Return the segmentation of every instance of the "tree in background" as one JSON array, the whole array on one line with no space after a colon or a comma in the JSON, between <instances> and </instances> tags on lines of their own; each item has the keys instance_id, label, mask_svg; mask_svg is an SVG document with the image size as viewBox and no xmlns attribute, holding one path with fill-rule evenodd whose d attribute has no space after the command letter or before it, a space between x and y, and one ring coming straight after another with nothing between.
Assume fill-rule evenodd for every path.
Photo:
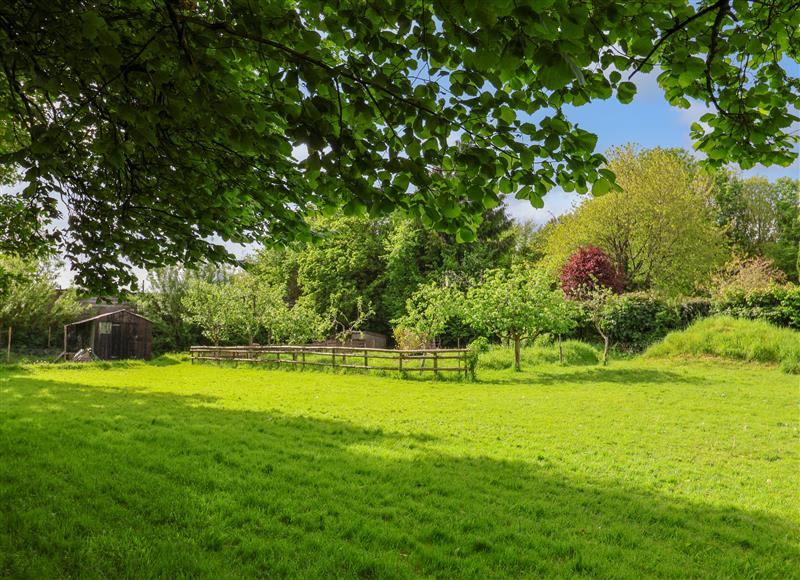
<instances>
[{"instance_id":1,"label":"tree in background","mask_svg":"<svg viewBox=\"0 0 800 580\"><path fill-rule=\"evenodd\" d=\"M246 340L247 344L254 344L258 336L265 330L269 333L280 318L284 316L287 309L283 299L284 289L279 286L275 286L246 271L233 276L229 283L225 285L230 300L240 305L231 313L236 319L235 325L239 334Z\"/></svg>"},{"instance_id":2,"label":"tree in background","mask_svg":"<svg viewBox=\"0 0 800 580\"><path fill-rule=\"evenodd\" d=\"M532 341L542 333L562 331L561 318L567 312L565 295L555 284L554 280L542 271L521 267L515 267L507 270L496 269L485 272L483 279L468 290L466 305L467 317L475 328L489 336L498 336L512 342L514 346L514 367L518 372L521 368L521 344L523 340Z\"/></svg>"},{"instance_id":3,"label":"tree in background","mask_svg":"<svg viewBox=\"0 0 800 580\"><path fill-rule=\"evenodd\" d=\"M735 257L717 272L711 279L708 288L713 296L721 296L730 291L749 292L759 290L765 290L773 286L782 284L786 282L786 275L769 259L759 256L749 258Z\"/></svg>"},{"instance_id":4,"label":"tree in background","mask_svg":"<svg viewBox=\"0 0 800 580\"><path fill-rule=\"evenodd\" d=\"M547 241L547 257L544 262L552 272L558 273L577 248L590 244L603 249L611 258L630 290L653 290L669 295L689 293L727 258L723 233L714 222L710 206L711 181L684 152L662 149L636 150L632 145L612 150L609 156L609 168L614 171L621 189L585 200L574 212L561 218Z\"/></svg>"},{"instance_id":5,"label":"tree in background","mask_svg":"<svg viewBox=\"0 0 800 580\"><path fill-rule=\"evenodd\" d=\"M430 282L419 286L407 301L405 315L393 321L395 328L395 338L413 333L419 346L429 346L436 345L437 340L453 319L464 318L464 292L455 285L441 284Z\"/></svg>"},{"instance_id":6,"label":"tree in background","mask_svg":"<svg viewBox=\"0 0 800 580\"><path fill-rule=\"evenodd\" d=\"M243 307L242 301L233 296L226 284L214 283L203 280L193 280L189 285L182 299L182 303L186 311L184 316L187 321L200 327L203 335L216 346L235 337L241 328L242 311Z\"/></svg>"},{"instance_id":7,"label":"tree in background","mask_svg":"<svg viewBox=\"0 0 800 580\"><path fill-rule=\"evenodd\" d=\"M588 315L591 322L595 330L603 341L603 347L602 362L604 366L608 364L608 358L613 331L613 314L618 296L611 288L599 285L597 285L583 293L581 306Z\"/></svg>"},{"instance_id":8,"label":"tree in background","mask_svg":"<svg viewBox=\"0 0 800 580\"><path fill-rule=\"evenodd\" d=\"M422 222L398 215L394 216L384 244L385 271L382 278L380 302L384 307L382 313L386 320L399 318L405 313L406 303L420 284L447 278L452 281L478 277L485 269L509 266L515 241L513 223L504 206L483 211L474 241L461 244L453 234L432 231L426 228ZM464 204L473 203L465 198Z\"/></svg>"},{"instance_id":9,"label":"tree in background","mask_svg":"<svg viewBox=\"0 0 800 580\"><path fill-rule=\"evenodd\" d=\"M58 264L51 260L24 259L0 255L0 270L3 274L0 289L0 325L5 331L3 338L10 352L13 341L28 348L42 348L51 346L52 329L58 329L66 323L76 321L87 309L81 305L74 290L58 291L56 281Z\"/></svg>"},{"instance_id":10,"label":"tree in background","mask_svg":"<svg viewBox=\"0 0 800 580\"><path fill-rule=\"evenodd\" d=\"M305 344L326 338L331 330L331 321L317 313L312 305L305 300L301 298L291 306L278 311L278 314L271 323L266 323L270 336L276 344Z\"/></svg>"},{"instance_id":11,"label":"tree in background","mask_svg":"<svg viewBox=\"0 0 800 580\"><path fill-rule=\"evenodd\" d=\"M742 178L739 174L729 170L721 170L716 174L713 201L717 223L722 226L735 251L742 256L763 256L772 260L792 280L798 280L797 261L798 245L800 241L800 180L783 177L771 183L764 177Z\"/></svg>"},{"instance_id":12,"label":"tree in background","mask_svg":"<svg viewBox=\"0 0 800 580\"><path fill-rule=\"evenodd\" d=\"M183 299L193 282L202 281L213 283L221 283L227 281L231 275L229 269L208 265L193 270L182 266L174 266L158 269L148 273L145 288L133 297L139 311L154 323L153 348L158 352L183 350L198 342L202 334L201 328L187 318L187 314Z\"/></svg>"},{"instance_id":13,"label":"tree in background","mask_svg":"<svg viewBox=\"0 0 800 580\"><path fill-rule=\"evenodd\" d=\"M618 293L624 289L624 282L612 261L603 250L594 246L589 245L578 248L562 268L560 275L561 288L568 297L579 297L586 292L590 292L599 286L607 287Z\"/></svg>"},{"instance_id":14,"label":"tree in background","mask_svg":"<svg viewBox=\"0 0 800 580\"><path fill-rule=\"evenodd\" d=\"M373 220L365 215L356 216L318 217L311 222L322 238L317 242L304 245L298 248L295 258L297 265L297 284L300 292L320 316L326 316L344 323L362 319L362 323L367 322L373 314L371 305L375 304L380 291L380 281L384 268L382 257L383 249L382 242L387 228L385 220Z\"/></svg>"}]
</instances>

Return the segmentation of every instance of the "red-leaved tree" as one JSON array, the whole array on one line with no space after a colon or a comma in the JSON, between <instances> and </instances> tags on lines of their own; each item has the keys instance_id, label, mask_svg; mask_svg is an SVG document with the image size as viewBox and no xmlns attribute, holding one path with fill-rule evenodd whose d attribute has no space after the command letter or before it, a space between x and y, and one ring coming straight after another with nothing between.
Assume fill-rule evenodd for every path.
<instances>
[{"instance_id":1,"label":"red-leaved tree","mask_svg":"<svg viewBox=\"0 0 800 580\"><path fill-rule=\"evenodd\" d=\"M617 293L621 292L624 288L624 281L611 259L602 249L591 245L587 245L579 248L573 253L562 269L560 276L561 286L566 295L571 297L580 298L598 288L607 288Z\"/></svg>"}]
</instances>

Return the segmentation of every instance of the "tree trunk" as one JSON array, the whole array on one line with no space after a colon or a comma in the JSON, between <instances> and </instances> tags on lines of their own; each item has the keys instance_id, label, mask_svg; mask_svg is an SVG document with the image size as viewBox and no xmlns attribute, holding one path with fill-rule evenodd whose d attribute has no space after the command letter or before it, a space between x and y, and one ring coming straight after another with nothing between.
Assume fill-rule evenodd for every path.
<instances>
[{"instance_id":1,"label":"tree trunk","mask_svg":"<svg viewBox=\"0 0 800 580\"><path fill-rule=\"evenodd\" d=\"M604 344L603 357L603 366L607 366L608 359L609 343L610 343L608 335L603 335Z\"/></svg>"},{"instance_id":2,"label":"tree trunk","mask_svg":"<svg viewBox=\"0 0 800 580\"><path fill-rule=\"evenodd\" d=\"M560 362L563 366L564 360L563 353L562 338L560 333L558 336L559 358Z\"/></svg>"},{"instance_id":3,"label":"tree trunk","mask_svg":"<svg viewBox=\"0 0 800 580\"><path fill-rule=\"evenodd\" d=\"M11 352L12 340L12 326L8 326L8 335L7 350L6 363L10 363Z\"/></svg>"},{"instance_id":4,"label":"tree trunk","mask_svg":"<svg viewBox=\"0 0 800 580\"><path fill-rule=\"evenodd\" d=\"M514 368L516 372L521 370L521 339L518 335L513 337L514 345L515 364Z\"/></svg>"}]
</instances>

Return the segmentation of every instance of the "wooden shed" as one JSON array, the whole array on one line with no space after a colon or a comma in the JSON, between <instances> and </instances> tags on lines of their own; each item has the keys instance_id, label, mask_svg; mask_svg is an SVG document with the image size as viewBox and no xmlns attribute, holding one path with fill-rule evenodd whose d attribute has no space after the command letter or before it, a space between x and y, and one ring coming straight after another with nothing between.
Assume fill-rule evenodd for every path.
<instances>
[{"instance_id":1,"label":"wooden shed","mask_svg":"<svg viewBox=\"0 0 800 580\"><path fill-rule=\"evenodd\" d=\"M361 347L372 348L386 348L388 343L388 339L387 335L376 332L368 331L352 331L348 339L343 342L341 342L335 338L330 338L324 341L313 343L318 345L337 346Z\"/></svg>"},{"instance_id":2,"label":"wooden shed","mask_svg":"<svg viewBox=\"0 0 800 580\"><path fill-rule=\"evenodd\" d=\"M90 347L95 356L105 360L128 359L150 359L152 352L152 322L146 318L127 309L120 309L68 324L64 328L64 352L68 361L75 352Z\"/></svg>"}]
</instances>

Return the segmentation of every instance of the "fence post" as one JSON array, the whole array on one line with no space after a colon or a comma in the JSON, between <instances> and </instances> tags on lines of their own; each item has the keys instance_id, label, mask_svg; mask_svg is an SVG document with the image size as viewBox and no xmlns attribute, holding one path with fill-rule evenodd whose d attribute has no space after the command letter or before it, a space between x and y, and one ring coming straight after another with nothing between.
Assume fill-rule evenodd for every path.
<instances>
[{"instance_id":1,"label":"fence post","mask_svg":"<svg viewBox=\"0 0 800 580\"><path fill-rule=\"evenodd\" d=\"M438 351L434 351L434 358L433 363L434 371L434 375L438 375Z\"/></svg>"},{"instance_id":2,"label":"fence post","mask_svg":"<svg viewBox=\"0 0 800 580\"><path fill-rule=\"evenodd\" d=\"M332 346L331 345L332 359L332 367L335 368L336 366L336 347Z\"/></svg>"},{"instance_id":3,"label":"fence post","mask_svg":"<svg viewBox=\"0 0 800 580\"><path fill-rule=\"evenodd\" d=\"M399 354L399 370L402 374L403 370L403 363L404 353L401 351Z\"/></svg>"},{"instance_id":4,"label":"fence post","mask_svg":"<svg viewBox=\"0 0 800 580\"><path fill-rule=\"evenodd\" d=\"M304 370L305 366L305 347L301 347L301 355L302 357L301 370Z\"/></svg>"},{"instance_id":5,"label":"fence post","mask_svg":"<svg viewBox=\"0 0 800 580\"><path fill-rule=\"evenodd\" d=\"M367 367L368 367L368 351L365 347L364 354L364 366Z\"/></svg>"}]
</instances>

